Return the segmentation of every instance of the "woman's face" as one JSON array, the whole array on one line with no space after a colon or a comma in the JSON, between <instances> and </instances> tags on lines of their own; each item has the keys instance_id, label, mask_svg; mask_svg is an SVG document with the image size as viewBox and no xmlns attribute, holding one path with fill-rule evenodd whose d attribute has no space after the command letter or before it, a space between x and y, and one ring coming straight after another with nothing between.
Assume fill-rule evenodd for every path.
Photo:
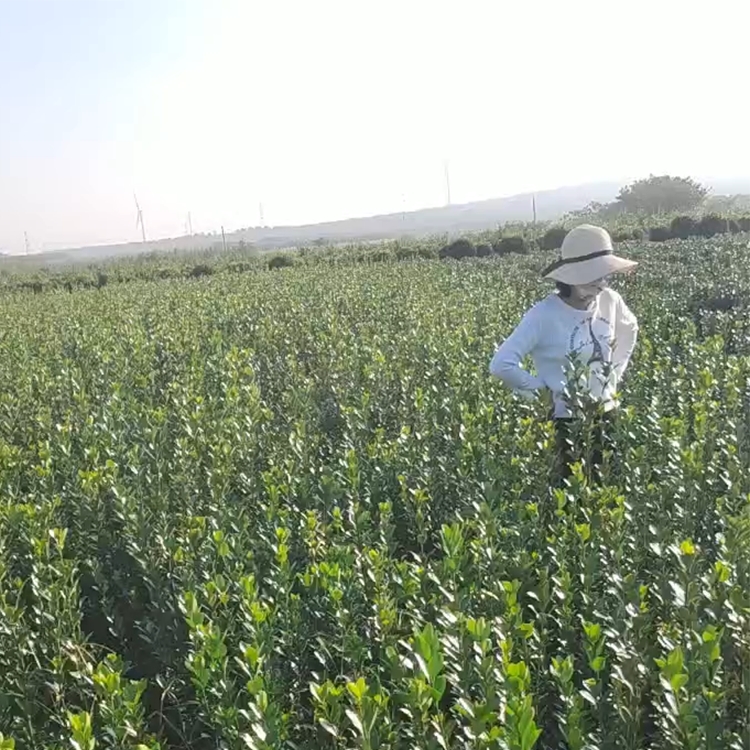
<instances>
[{"instance_id":1,"label":"woman's face","mask_svg":"<svg viewBox=\"0 0 750 750\"><path fill-rule=\"evenodd\" d=\"M580 302L588 303L594 300L607 285L607 281L606 277L604 277L584 285L572 285L572 295Z\"/></svg>"}]
</instances>

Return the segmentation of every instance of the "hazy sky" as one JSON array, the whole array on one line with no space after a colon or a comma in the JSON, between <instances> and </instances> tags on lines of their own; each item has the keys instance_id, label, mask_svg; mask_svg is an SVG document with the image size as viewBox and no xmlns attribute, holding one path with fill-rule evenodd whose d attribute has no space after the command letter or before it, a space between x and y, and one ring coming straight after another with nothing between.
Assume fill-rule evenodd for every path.
<instances>
[{"instance_id":1,"label":"hazy sky","mask_svg":"<svg viewBox=\"0 0 750 750\"><path fill-rule=\"evenodd\" d=\"M449 160L454 203L600 179L628 179L663 172L708 177L749 176L747 78L748 0L713 0L709 3L665 0L564 0L424 0L0 0L0 250L22 252L26 230L33 250L138 239L132 193L137 192L150 238L182 235L188 210L196 232L257 225L261 200L267 224L299 223L437 205L445 202L444 159Z\"/></svg>"}]
</instances>

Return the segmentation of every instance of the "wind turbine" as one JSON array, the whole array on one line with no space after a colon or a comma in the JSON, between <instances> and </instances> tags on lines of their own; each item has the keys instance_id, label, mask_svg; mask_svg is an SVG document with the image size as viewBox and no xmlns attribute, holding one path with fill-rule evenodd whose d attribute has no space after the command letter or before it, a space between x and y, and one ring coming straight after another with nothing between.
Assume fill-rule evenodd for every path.
<instances>
[{"instance_id":1,"label":"wind turbine","mask_svg":"<svg viewBox=\"0 0 750 750\"><path fill-rule=\"evenodd\" d=\"M134 198L137 211L136 228L140 226L142 234L142 240L145 245L146 239L145 226L143 220L143 214L138 202L137 197L134 192Z\"/></svg>"}]
</instances>

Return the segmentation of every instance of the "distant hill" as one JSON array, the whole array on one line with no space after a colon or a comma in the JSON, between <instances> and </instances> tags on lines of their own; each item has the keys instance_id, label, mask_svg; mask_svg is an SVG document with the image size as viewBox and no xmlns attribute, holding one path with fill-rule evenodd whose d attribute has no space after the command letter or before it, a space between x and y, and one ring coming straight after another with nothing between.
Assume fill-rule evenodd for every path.
<instances>
[{"instance_id":1,"label":"distant hill","mask_svg":"<svg viewBox=\"0 0 750 750\"><path fill-rule=\"evenodd\" d=\"M750 194L750 179L732 178L734 179L715 179L702 181L704 185L709 185L711 189L711 193L715 195L745 195Z\"/></svg>"},{"instance_id":2,"label":"distant hill","mask_svg":"<svg viewBox=\"0 0 750 750\"><path fill-rule=\"evenodd\" d=\"M315 244L369 241L434 234L455 234L493 228L499 224L516 221L530 221L532 217L532 193L525 193L512 196L420 210L296 226L250 227L226 234L227 245L235 247L242 244L264 250ZM0 264L8 262L53 265L96 262L117 257L135 256L156 252L186 252L222 248L222 237L214 233L167 238L144 243L138 242L52 251L26 256L10 256L0 259ZM538 221L554 220L571 211L582 208L593 201L602 203L614 200L621 186L621 182L600 182L541 191L534 194ZM750 182L738 180L710 181L714 194L750 193Z\"/></svg>"}]
</instances>

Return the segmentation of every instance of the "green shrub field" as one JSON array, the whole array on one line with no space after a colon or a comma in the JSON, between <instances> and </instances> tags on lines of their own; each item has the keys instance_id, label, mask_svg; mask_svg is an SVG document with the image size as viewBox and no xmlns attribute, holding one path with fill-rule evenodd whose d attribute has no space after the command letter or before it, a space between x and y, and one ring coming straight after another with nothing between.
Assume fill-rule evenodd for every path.
<instances>
[{"instance_id":1,"label":"green shrub field","mask_svg":"<svg viewBox=\"0 0 750 750\"><path fill-rule=\"evenodd\" d=\"M616 282L642 326L615 429L616 451L606 457L602 483L592 485L579 465L567 490L550 490L554 438L541 404L523 402L490 378L487 367L495 346L548 289L537 277L552 251L439 260L415 245L368 263L381 249L283 261L201 266L201 272L183 272L167 258L144 264L123 284L121 265L95 273L86 288L4 282L0 300L0 749L129 748L397 750L569 748L701 750L750 748L750 248L747 233L665 242L628 241L622 251L642 262L636 274Z\"/></svg>"}]
</instances>

